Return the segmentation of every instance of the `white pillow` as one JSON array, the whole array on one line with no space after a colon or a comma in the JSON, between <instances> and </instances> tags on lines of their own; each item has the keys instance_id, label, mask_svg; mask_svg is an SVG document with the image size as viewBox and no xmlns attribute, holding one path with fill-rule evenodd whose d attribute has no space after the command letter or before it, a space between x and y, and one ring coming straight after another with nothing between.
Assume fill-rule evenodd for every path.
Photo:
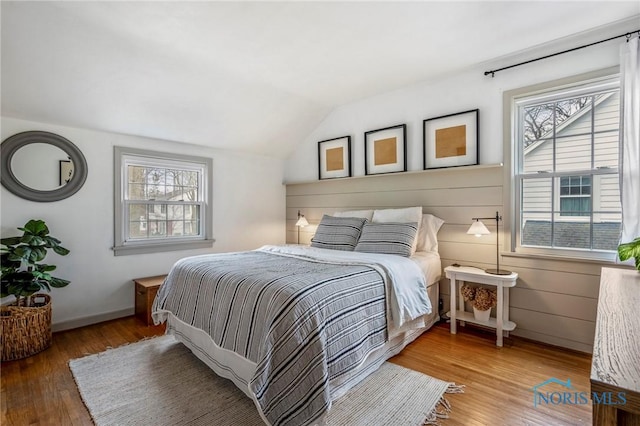
<instances>
[{"instance_id":1,"label":"white pillow","mask_svg":"<svg viewBox=\"0 0 640 426\"><path fill-rule=\"evenodd\" d=\"M430 214L423 214L421 225L419 229L417 251L438 252L438 246L437 233L445 221L440 218Z\"/></svg>"},{"instance_id":2,"label":"white pillow","mask_svg":"<svg viewBox=\"0 0 640 426\"><path fill-rule=\"evenodd\" d=\"M422 218L422 207L418 206L419 207L414 207L395 209L390 209L374 210L371 221L375 223L418 223L418 230L412 246L411 254L413 255L417 249L418 237L420 230Z\"/></svg>"},{"instance_id":3,"label":"white pillow","mask_svg":"<svg viewBox=\"0 0 640 426\"><path fill-rule=\"evenodd\" d=\"M331 216L338 217L347 217L366 218L369 222L370 220L371 222L374 211L372 210L359 210L357 211L350 211L336 212Z\"/></svg>"}]
</instances>

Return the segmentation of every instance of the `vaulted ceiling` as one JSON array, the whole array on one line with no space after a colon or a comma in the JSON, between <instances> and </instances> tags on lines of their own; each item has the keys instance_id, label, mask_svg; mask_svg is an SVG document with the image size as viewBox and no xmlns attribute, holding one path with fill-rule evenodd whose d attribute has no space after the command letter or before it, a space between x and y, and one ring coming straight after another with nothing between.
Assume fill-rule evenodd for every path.
<instances>
[{"instance_id":1,"label":"vaulted ceiling","mask_svg":"<svg viewBox=\"0 0 640 426\"><path fill-rule=\"evenodd\" d=\"M1 1L2 115L11 117L266 154L284 157L336 106L458 71L478 64L606 24L640 14L640 2L579 1L431 2L135 2L20 2Z\"/></svg>"}]
</instances>

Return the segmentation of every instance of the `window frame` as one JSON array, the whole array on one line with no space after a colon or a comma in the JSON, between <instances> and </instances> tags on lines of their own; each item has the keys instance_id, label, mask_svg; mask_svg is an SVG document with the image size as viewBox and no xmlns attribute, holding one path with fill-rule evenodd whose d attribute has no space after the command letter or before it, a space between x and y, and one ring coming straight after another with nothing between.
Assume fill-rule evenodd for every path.
<instances>
[{"instance_id":1,"label":"window frame","mask_svg":"<svg viewBox=\"0 0 640 426\"><path fill-rule=\"evenodd\" d=\"M211 247L214 241L212 237L212 216L210 211L212 196L212 158L200 157L141 149L115 146L114 151L114 243L113 250L115 256L124 255L153 253ZM178 167L201 171L201 176L199 184L199 196L202 200L191 203L200 206L200 233L195 236L187 236L164 238L142 239L127 239L129 232L129 222L127 218L127 205L133 202L125 198L128 193L127 182L127 167L132 160L140 164L164 168ZM151 203L155 205L172 204L179 203L174 201L163 200L163 202ZM139 200L144 204L150 200Z\"/></svg>"},{"instance_id":2,"label":"window frame","mask_svg":"<svg viewBox=\"0 0 640 426\"><path fill-rule=\"evenodd\" d=\"M524 98L535 99L538 103L542 100L556 98L560 92L567 98L594 91L596 86L603 89L615 87L619 87L619 71L617 66L601 70L503 92L503 144L505 164L504 171L504 211L509 213L505 220L504 256L568 259L609 263L615 261L616 256L615 251L609 251L593 249L581 249L557 247L541 247L520 245L521 233L521 182L517 177L520 158L523 149L514 142L518 138L517 117L519 100ZM559 176L585 174L580 171L558 172L545 177L557 179L558 183L553 185L552 197L559 206ZM610 174L609 170L591 169L592 193L596 191L600 174ZM557 213L551 213L562 220L580 217L576 216L559 216L559 207ZM597 208L595 198L592 194L592 212ZM590 215L581 217L583 219L592 220ZM620 175L619 167L615 174Z\"/></svg>"}]
</instances>

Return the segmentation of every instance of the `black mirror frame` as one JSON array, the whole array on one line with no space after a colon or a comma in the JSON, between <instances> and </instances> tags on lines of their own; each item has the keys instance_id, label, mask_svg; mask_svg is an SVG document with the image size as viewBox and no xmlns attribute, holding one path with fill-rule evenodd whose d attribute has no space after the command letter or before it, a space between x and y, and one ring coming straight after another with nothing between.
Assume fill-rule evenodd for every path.
<instances>
[{"instance_id":1,"label":"black mirror frame","mask_svg":"<svg viewBox=\"0 0 640 426\"><path fill-rule=\"evenodd\" d=\"M78 147L64 137L46 131L26 131L9 137L3 141L0 147L0 182L7 190L24 199L39 202L52 202L65 199L76 193L84 184L87 178L88 170L86 159ZM14 154L21 148L32 143L44 143L56 146L65 152L73 163L74 169L74 174L71 180L65 185L57 189L45 191L33 189L20 182L16 177L11 168L11 162Z\"/></svg>"}]
</instances>

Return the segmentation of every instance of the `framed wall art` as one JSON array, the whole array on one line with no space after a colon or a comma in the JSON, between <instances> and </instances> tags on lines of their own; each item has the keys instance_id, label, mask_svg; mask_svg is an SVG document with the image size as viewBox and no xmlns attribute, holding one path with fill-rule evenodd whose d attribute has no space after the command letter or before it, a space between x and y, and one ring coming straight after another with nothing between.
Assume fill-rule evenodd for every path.
<instances>
[{"instance_id":1,"label":"framed wall art","mask_svg":"<svg viewBox=\"0 0 640 426\"><path fill-rule=\"evenodd\" d=\"M73 176L74 172L74 168L72 160L59 160L59 170L60 168L59 185L61 186L66 185L70 181Z\"/></svg>"},{"instance_id":2,"label":"framed wall art","mask_svg":"<svg viewBox=\"0 0 640 426\"><path fill-rule=\"evenodd\" d=\"M479 109L469 110L469 111L437 117L427 119L423 121L424 169L440 168L470 165L477 165L479 161Z\"/></svg>"},{"instance_id":3,"label":"framed wall art","mask_svg":"<svg viewBox=\"0 0 640 426\"><path fill-rule=\"evenodd\" d=\"M405 172L407 166L406 150L406 124L399 125L365 132L365 175L399 172Z\"/></svg>"},{"instance_id":4,"label":"framed wall art","mask_svg":"<svg viewBox=\"0 0 640 426\"><path fill-rule=\"evenodd\" d=\"M326 179L346 177L351 177L351 136L345 136L318 142L319 180Z\"/></svg>"}]
</instances>

